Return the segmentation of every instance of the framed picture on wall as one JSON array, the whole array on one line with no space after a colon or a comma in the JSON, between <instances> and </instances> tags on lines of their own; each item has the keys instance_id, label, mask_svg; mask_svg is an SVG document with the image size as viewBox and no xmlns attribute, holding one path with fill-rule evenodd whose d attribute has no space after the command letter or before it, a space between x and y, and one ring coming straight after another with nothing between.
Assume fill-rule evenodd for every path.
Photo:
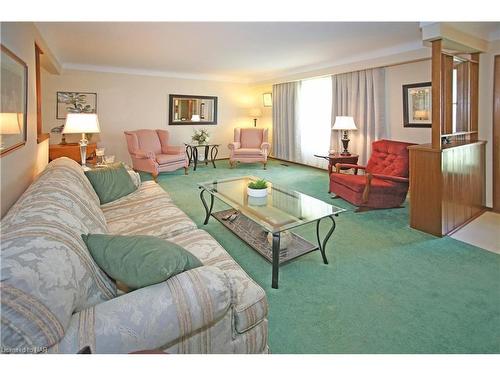
<instances>
[{"instance_id":1,"label":"framed picture on wall","mask_svg":"<svg viewBox=\"0 0 500 375\"><path fill-rule=\"evenodd\" d=\"M431 82L422 82L424 83L419 83L403 85L403 115L404 127L417 127L432 128L432 89Z\"/></svg>"},{"instance_id":2,"label":"framed picture on wall","mask_svg":"<svg viewBox=\"0 0 500 375\"><path fill-rule=\"evenodd\" d=\"M67 113L96 113L97 109L97 93L83 92L57 92L56 119L66 119Z\"/></svg>"},{"instance_id":3,"label":"framed picture on wall","mask_svg":"<svg viewBox=\"0 0 500 375\"><path fill-rule=\"evenodd\" d=\"M1 75L0 85L0 156L12 151L26 144L27 138L27 82L28 71L27 64L3 45L0 44L1 49L0 64L0 77Z\"/></svg>"}]
</instances>

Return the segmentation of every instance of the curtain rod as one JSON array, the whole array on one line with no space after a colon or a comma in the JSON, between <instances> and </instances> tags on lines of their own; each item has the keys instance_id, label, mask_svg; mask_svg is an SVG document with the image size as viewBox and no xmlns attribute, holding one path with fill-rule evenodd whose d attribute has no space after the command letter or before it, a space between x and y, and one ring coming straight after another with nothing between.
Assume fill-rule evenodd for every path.
<instances>
[{"instance_id":1,"label":"curtain rod","mask_svg":"<svg viewBox=\"0 0 500 375\"><path fill-rule=\"evenodd\" d=\"M338 73L327 74L298 79L285 81L283 82L277 83L275 84L294 82L301 81L306 79L310 79L321 78L334 75L350 73L358 72L370 69L387 68L396 66L409 64L424 61L429 61L433 59L430 57L424 57L426 58L421 58L403 61L401 62L390 64L371 67L370 68L360 69Z\"/></svg>"}]
</instances>

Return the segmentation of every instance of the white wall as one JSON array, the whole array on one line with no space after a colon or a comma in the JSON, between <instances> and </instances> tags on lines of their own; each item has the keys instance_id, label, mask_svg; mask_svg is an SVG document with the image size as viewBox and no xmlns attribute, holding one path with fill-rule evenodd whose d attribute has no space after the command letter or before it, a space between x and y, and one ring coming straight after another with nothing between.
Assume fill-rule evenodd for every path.
<instances>
[{"instance_id":1,"label":"white wall","mask_svg":"<svg viewBox=\"0 0 500 375\"><path fill-rule=\"evenodd\" d=\"M388 138L395 140L417 143L427 143L431 142L431 128L405 128L403 125L403 101L402 86L406 84L418 83L431 81L431 60L393 66L386 68L386 73L385 77L386 83L386 116L389 129Z\"/></svg>"},{"instance_id":2,"label":"white wall","mask_svg":"<svg viewBox=\"0 0 500 375\"><path fill-rule=\"evenodd\" d=\"M7 154L0 158L0 190L1 196L0 203L2 217L29 185L37 174L46 166L48 159L48 140L37 144L35 64L35 41L40 45L44 44L33 23L1 23L0 42L13 52L28 65L28 102L27 141L26 145Z\"/></svg>"},{"instance_id":3,"label":"white wall","mask_svg":"<svg viewBox=\"0 0 500 375\"><path fill-rule=\"evenodd\" d=\"M165 129L171 132L172 143L180 145L190 141L194 128L207 128L213 141L221 144L218 158L228 157L227 145L233 138L233 128L240 126L251 126L253 122L248 116L249 108L255 106L256 99L246 84L196 80L113 73L78 71L66 71L59 75L44 72L42 76L43 98L43 115L45 131L49 131L52 127L63 124L65 120L56 120L56 91L67 91L97 92L97 109L101 130L99 145L106 148L106 154L115 154L117 159L130 163L130 160L123 131L145 128L156 129ZM218 125L174 126L168 125L168 94L210 95L218 97ZM61 138L57 135L51 135L51 143L58 143ZM80 136L72 135L75 142Z\"/></svg>"}]
</instances>

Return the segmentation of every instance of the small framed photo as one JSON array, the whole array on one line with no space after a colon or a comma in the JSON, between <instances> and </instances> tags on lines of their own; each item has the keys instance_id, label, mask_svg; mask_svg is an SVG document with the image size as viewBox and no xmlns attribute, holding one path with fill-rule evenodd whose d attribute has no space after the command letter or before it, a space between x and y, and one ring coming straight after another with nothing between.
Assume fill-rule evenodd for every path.
<instances>
[{"instance_id":1,"label":"small framed photo","mask_svg":"<svg viewBox=\"0 0 500 375\"><path fill-rule=\"evenodd\" d=\"M81 92L57 92L57 96L56 119L66 119L67 113L96 113L97 109L97 93Z\"/></svg>"},{"instance_id":2,"label":"small framed photo","mask_svg":"<svg viewBox=\"0 0 500 375\"><path fill-rule=\"evenodd\" d=\"M403 85L403 115L404 127L417 127L432 128L432 89L431 82L420 83Z\"/></svg>"}]
</instances>

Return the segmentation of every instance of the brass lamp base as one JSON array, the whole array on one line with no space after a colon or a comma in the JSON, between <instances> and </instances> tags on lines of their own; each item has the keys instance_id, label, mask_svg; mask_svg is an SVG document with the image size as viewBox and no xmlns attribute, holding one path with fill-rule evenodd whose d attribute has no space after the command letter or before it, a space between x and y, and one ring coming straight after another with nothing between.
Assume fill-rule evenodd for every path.
<instances>
[{"instance_id":1,"label":"brass lamp base","mask_svg":"<svg viewBox=\"0 0 500 375\"><path fill-rule=\"evenodd\" d=\"M348 147L349 141L350 141L348 137L347 130L344 130L343 133L342 139L341 139L343 147L343 150L341 154L343 156L349 156L352 154L348 151Z\"/></svg>"},{"instance_id":2,"label":"brass lamp base","mask_svg":"<svg viewBox=\"0 0 500 375\"><path fill-rule=\"evenodd\" d=\"M86 158L88 141L85 136L85 133L82 133L82 138L79 142L80 147L81 163L82 166L86 166Z\"/></svg>"}]
</instances>

